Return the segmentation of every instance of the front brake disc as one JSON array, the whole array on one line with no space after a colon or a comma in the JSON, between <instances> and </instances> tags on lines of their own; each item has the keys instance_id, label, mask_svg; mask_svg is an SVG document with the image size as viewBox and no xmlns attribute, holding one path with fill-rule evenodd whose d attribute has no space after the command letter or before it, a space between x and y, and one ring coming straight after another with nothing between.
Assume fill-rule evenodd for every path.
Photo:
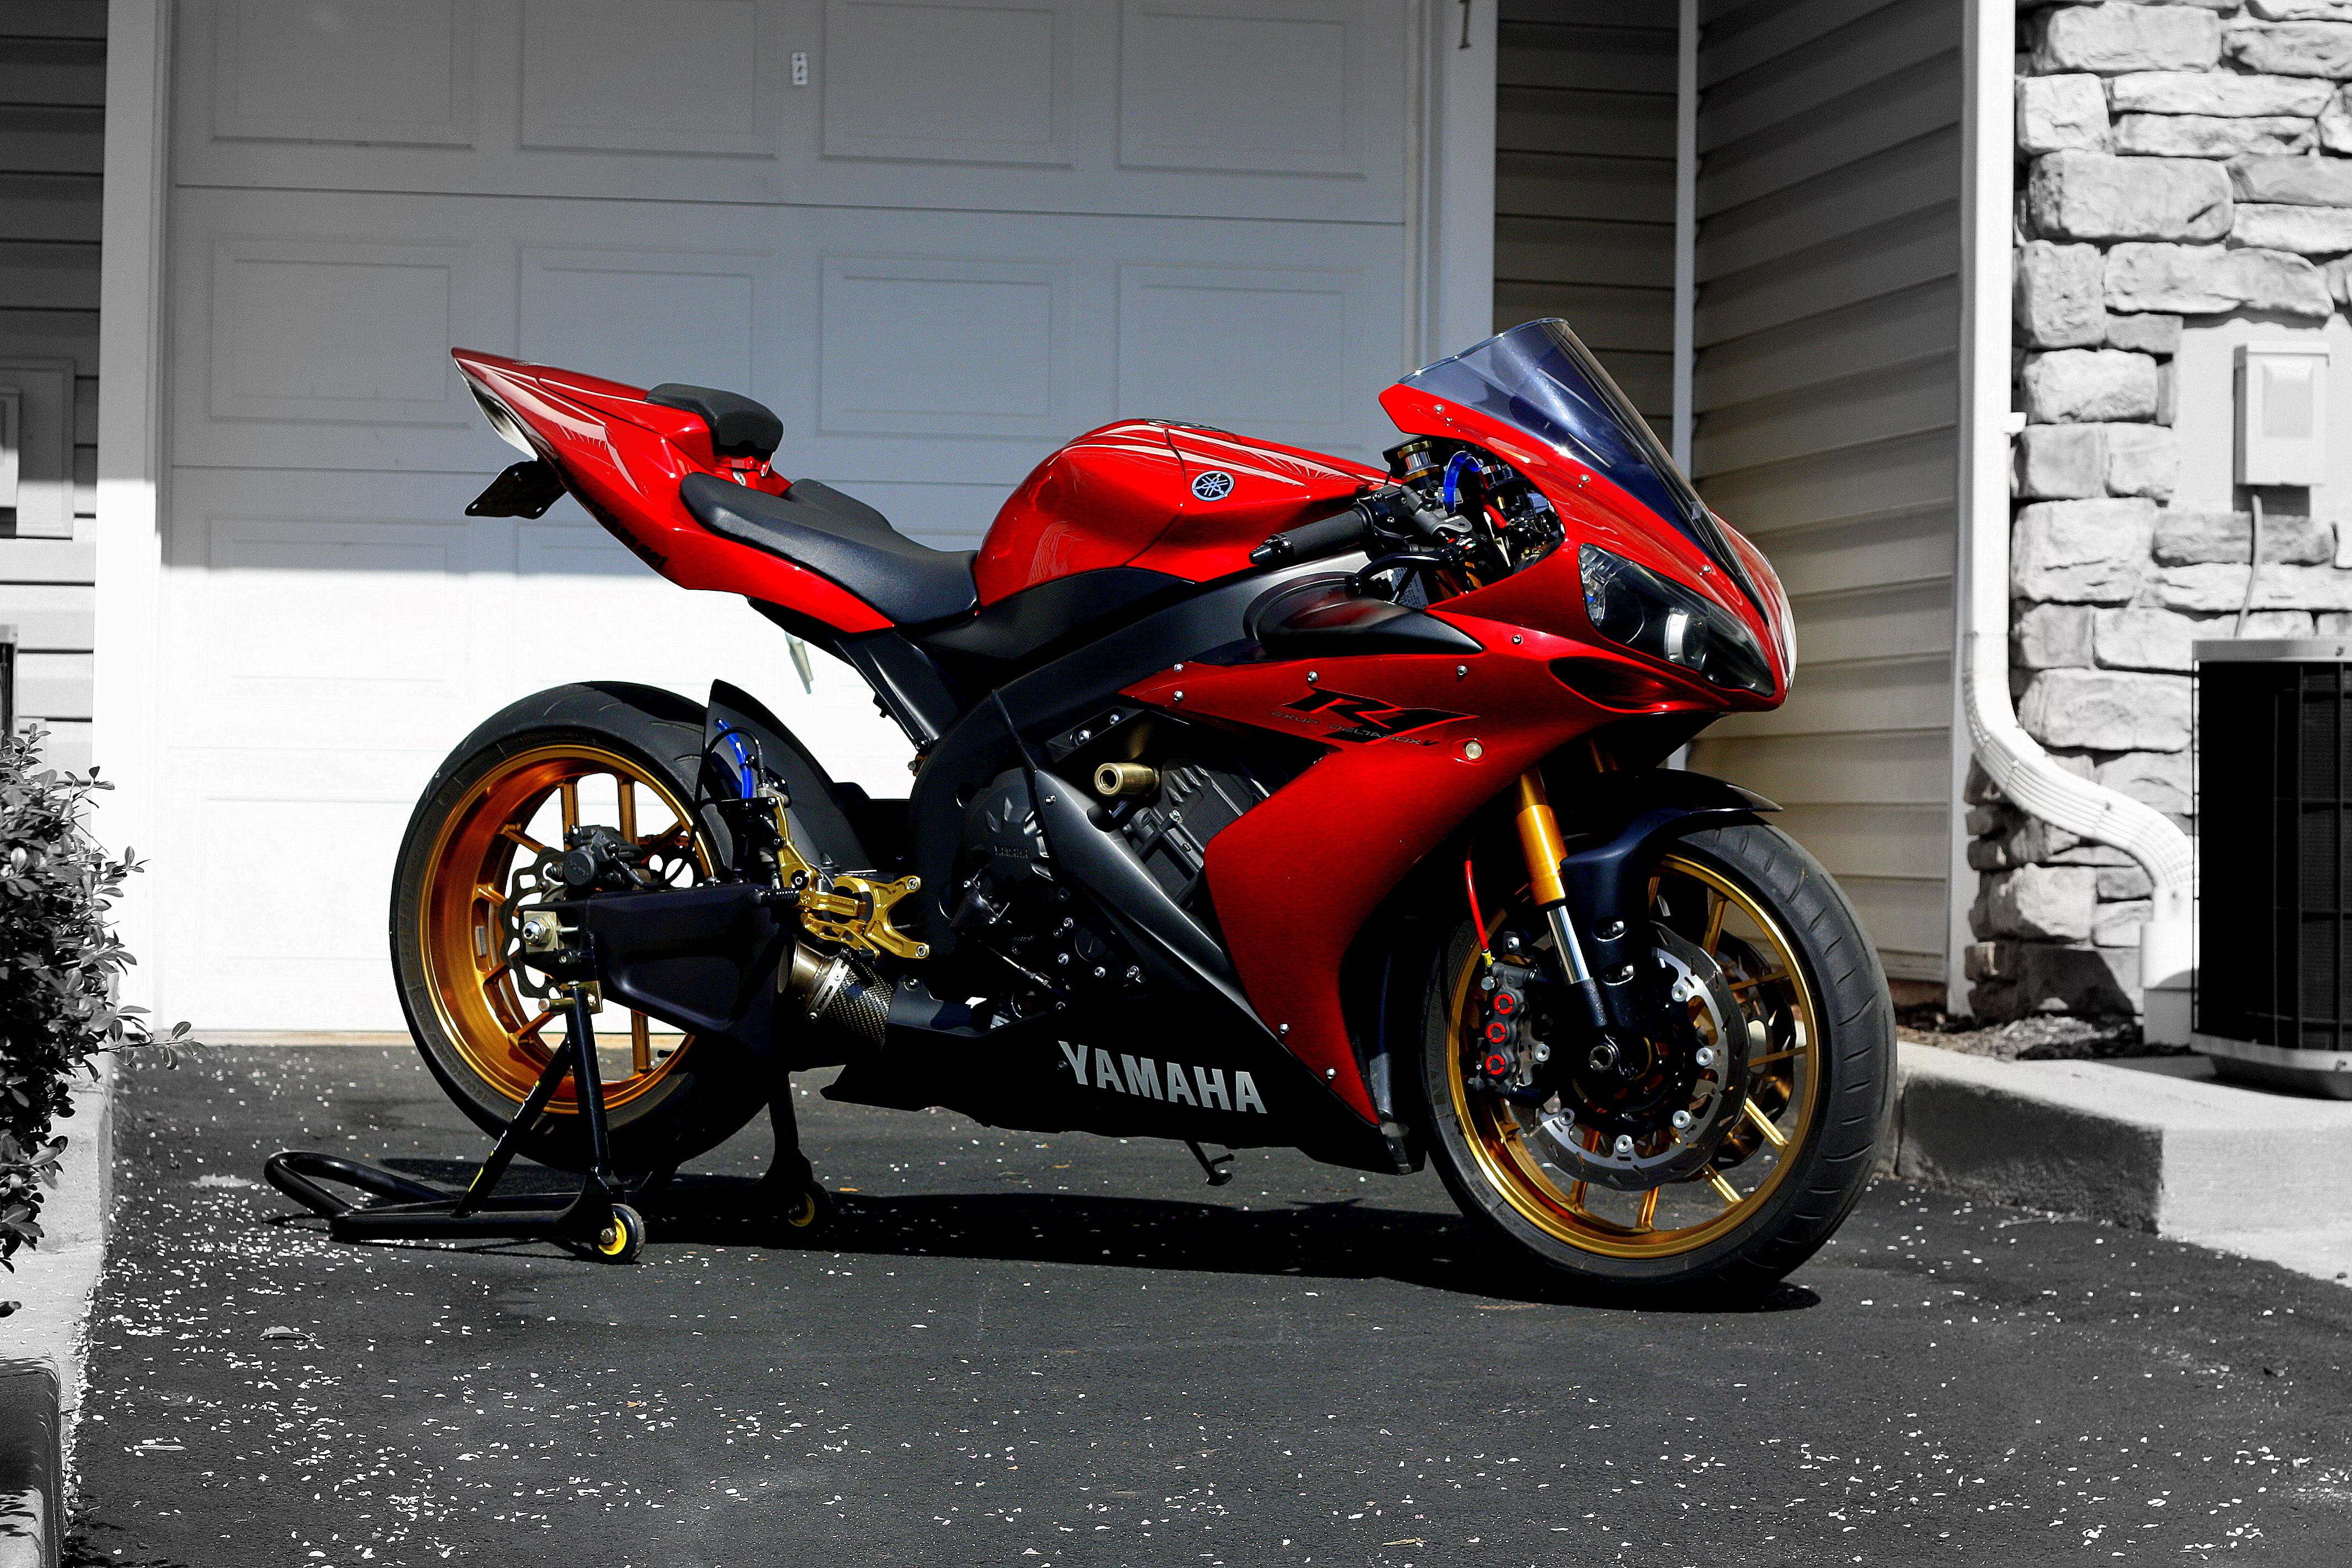
<instances>
[{"instance_id":1,"label":"front brake disc","mask_svg":"<svg viewBox=\"0 0 2352 1568\"><path fill-rule=\"evenodd\" d=\"M1549 1101L1530 1132L1545 1158L1576 1181L1622 1191L1638 1191L1701 1175L1728 1130L1740 1117L1746 1095L1748 1040L1745 1014L1720 967L1703 949L1662 923L1657 923L1653 953L1662 969L1668 1000L1667 1035L1645 1040L1665 1081L1662 1093L1636 1117L1595 1110L1570 1086Z\"/></svg>"}]
</instances>

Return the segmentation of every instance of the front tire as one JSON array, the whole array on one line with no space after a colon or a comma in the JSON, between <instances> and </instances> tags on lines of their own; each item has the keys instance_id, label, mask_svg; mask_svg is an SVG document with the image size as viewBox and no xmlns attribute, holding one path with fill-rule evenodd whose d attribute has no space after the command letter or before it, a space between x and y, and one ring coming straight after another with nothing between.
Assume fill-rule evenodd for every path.
<instances>
[{"instance_id":1,"label":"front tire","mask_svg":"<svg viewBox=\"0 0 2352 1568\"><path fill-rule=\"evenodd\" d=\"M1496 1093L1479 1078L1482 957L1466 917L1444 944L1429 972L1419 1081L1433 1163L1466 1215L1550 1269L1624 1298L1746 1298L1778 1280L1819 1249L1850 1211L1868 1182L1875 1141L1891 1110L1894 1084L1894 1013L1881 968L1847 901L1822 867L1784 834L1752 823L1695 832L1669 846L1652 874L1652 916L1689 951L1705 951L1721 971L1722 994L1738 998L1727 1039L1745 1031L1744 1103L1704 1171L1645 1187L1576 1178L1605 1173L1592 1113L1568 1076L1538 1104ZM1525 890L1486 914L1489 932L1542 932ZM1664 1121L1643 1137L1670 1156L1674 1131ZM1586 1048L1566 1028L1552 1049Z\"/></svg>"},{"instance_id":2,"label":"front tire","mask_svg":"<svg viewBox=\"0 0 2352 1568\"><path fill-rule=\"evenodd\" d=\"M614 682L561 686L518 701L477 728L440 768L414 813L400 851L391 908L391 949L403 1008L425 1063L455 1103L487 1133L502 1132L570 1027L559 997L531 995L513 923L500 913L531 885L536 864L572 826L604 825L649 850L649 869L681 886L705 879L728 862L724 824L695 808L705 710L684 698L656 689ZM671 1168L723 1142L765 1103L764 1067L728 1043L677 1035L658 1021L609 1005L594 1020L613 1163L623 1173ZM520 1146L525 1157L561 1170L584 1171L589 1154L574 1088L568 1079Z\"/></svg>"}]
</instances>

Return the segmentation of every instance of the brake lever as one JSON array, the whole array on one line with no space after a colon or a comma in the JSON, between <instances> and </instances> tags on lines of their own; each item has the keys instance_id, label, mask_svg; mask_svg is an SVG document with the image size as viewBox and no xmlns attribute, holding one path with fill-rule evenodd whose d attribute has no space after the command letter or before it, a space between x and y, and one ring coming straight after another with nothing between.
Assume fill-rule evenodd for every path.
<instances>
[{"instance_id":1,"label":"brake lever","mask_svg":"<svg viewBox=\"0 0 2352 1568\"><path fill-rule=\"evenodd\" d=\"M1350 575L1348 582L1349 592L1355 596L1392 597L1394 590L1377 595L1370 595L1369 590L1375 585L1371 580L1389 572L1412 566L1447 567L1461 563L1458 551L1407 550L1378 558Z\"/></svg>"}]
</instances>

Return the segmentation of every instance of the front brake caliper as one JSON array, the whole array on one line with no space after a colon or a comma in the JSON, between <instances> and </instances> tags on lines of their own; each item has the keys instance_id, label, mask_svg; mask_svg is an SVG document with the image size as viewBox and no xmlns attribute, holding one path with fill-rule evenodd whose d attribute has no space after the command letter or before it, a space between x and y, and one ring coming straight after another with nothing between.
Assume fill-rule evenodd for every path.
<instances>
[{"instance_id":1,"label":"front brake caliper","mask_svg":"<svg viewBox=\"0 0 2352 1568\"><path fill-rule=\"evenodd\" d=\"M1528 1087L1529 1064L1522 1058L1528 983L1532 972L1524 965L1507 962L1492 963L1480 981L1483 994L1476 1071L1484 1088L1506 1091Z\"/></svg>"}]
</instances>

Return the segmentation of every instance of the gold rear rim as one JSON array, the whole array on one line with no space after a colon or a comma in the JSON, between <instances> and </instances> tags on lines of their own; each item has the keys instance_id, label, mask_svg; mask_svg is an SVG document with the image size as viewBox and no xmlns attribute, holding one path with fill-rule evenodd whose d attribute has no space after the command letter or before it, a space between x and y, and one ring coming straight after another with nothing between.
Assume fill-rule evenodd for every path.
<instances>
[{"instance_id":1,"label":"gold rear rim","mask_svg":"<svg viewBox=\"0 0 2352 1568\"><path fill-rule=\"evenodd\" d=\"M1811 989L1782 926L1753 894L1715 868L1685 856L1668 856L1651 880L1652 915L1705 950L1721 967L1743 1014L1748 1037L1747 1100L1711 1165L1696 1176L1632 1193L1580 1182L1546 1153L1542 1121L1560 1102L1530 1107L1474 1087L1475 1063L1481 1052L1480 957L1473 952L1453 980L1449 1007L1449 1081L1455 1112L1478 1170L1517 1214L1559 1242L1599 1256L1632 1259L1673 1258L1704 1247L1752 1219L1786 1175L1790 1160L1811 1134L1822 1098L1820 1021ZM1537 929L1531 900L1525 891L1486 915L1490 931L1516 919L1522 929ZM1549 961L1549 937L1537 943Z\"/></svg>"},{"instance_id":2,"label":"gold rear rim","mask_svg":"<svg viewBox=\"0 0 2352 1568\"><path fill-rule=\"evenodd\" d=\"M421 957L437 1022L460 1058L484 1083L520 1104L570 1031L569 1014L560 995L532 995L530 972L521 965L511 909L528 897L543 858L562 848L566 832L584 825L604 825L646 851L649 868L667 882L688 886L709 875L709 849L694 829L691 810L668 783L623 756L593 746L568 744L536 748L503 761L476 783L441 825L426 863L418 911ZM608 1005L594 1019L604 1103L609 1109L625 1105L653 1089L687 1054L692 1039L642 1014ZM576 1089L568 1077L548 1107L558 1113L577 1113Z\"/></svg>"}]
</instances>

